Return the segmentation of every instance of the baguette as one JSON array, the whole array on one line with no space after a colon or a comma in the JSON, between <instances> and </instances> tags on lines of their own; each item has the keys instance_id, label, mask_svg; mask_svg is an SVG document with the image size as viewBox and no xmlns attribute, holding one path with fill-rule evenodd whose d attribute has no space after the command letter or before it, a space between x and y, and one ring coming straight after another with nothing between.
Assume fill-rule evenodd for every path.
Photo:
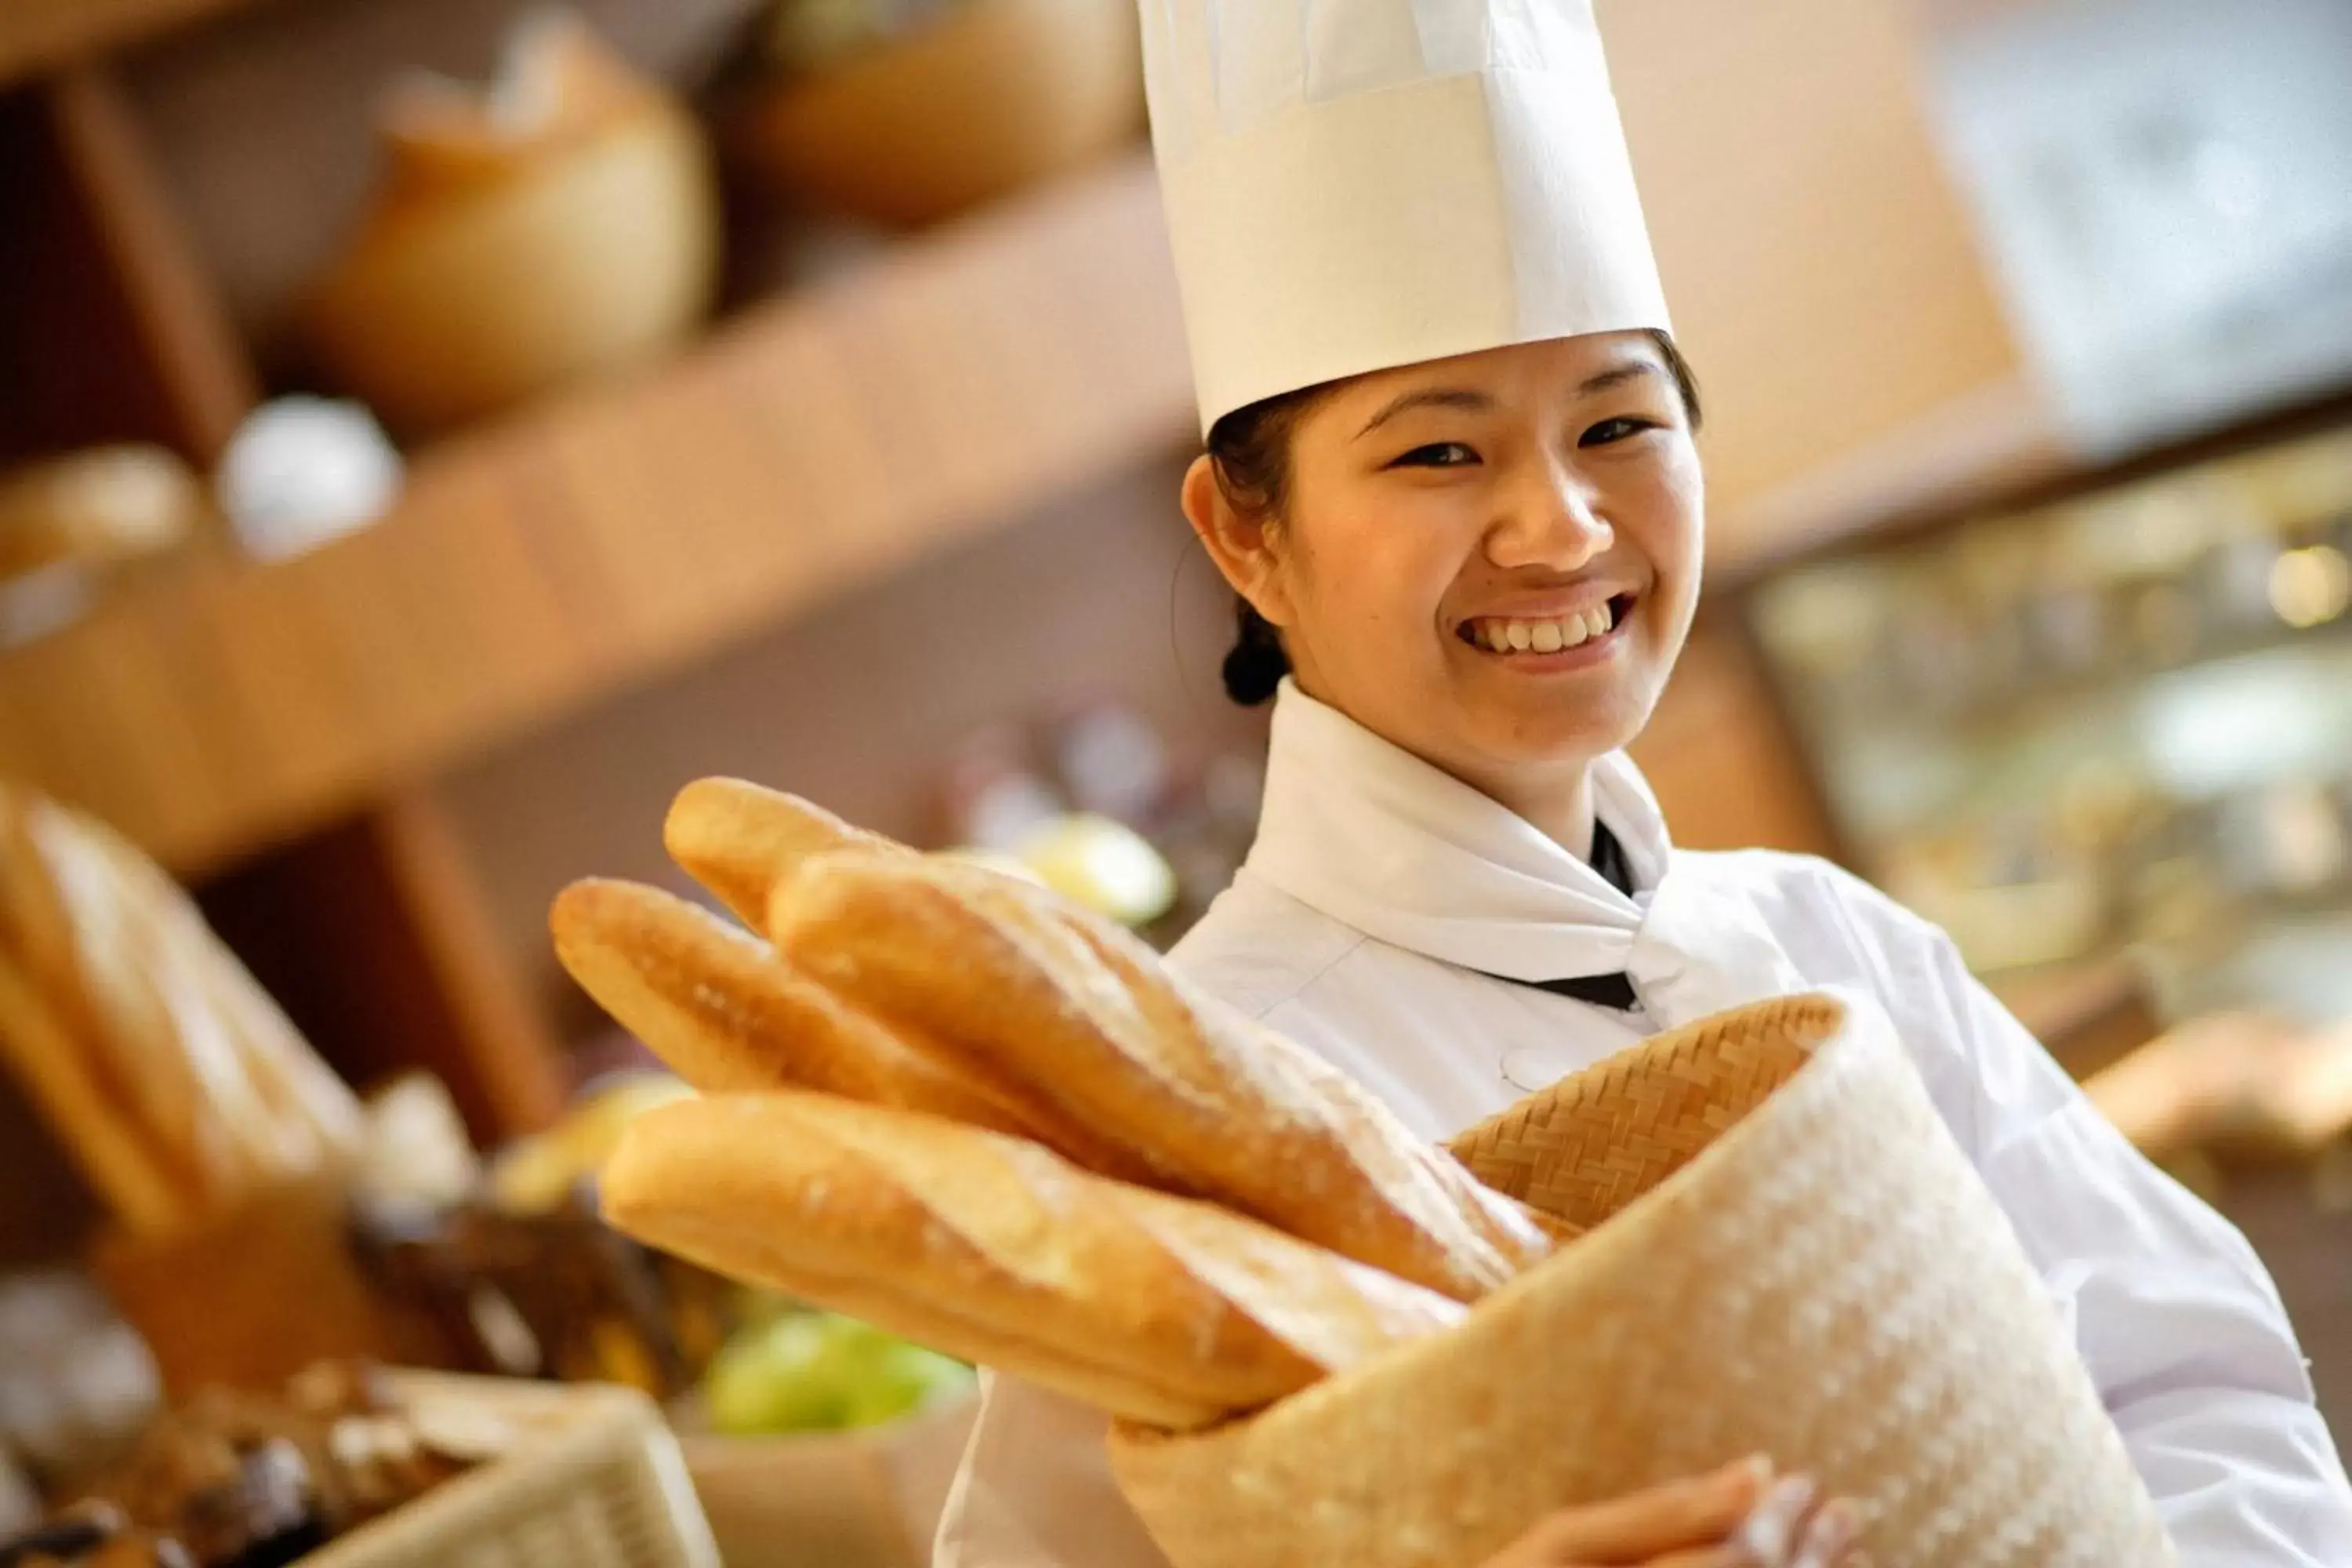
<instances>
[{"instance_id":1,"label":"baguette","mask_svg":"<svg viewBox=\"0 0 2352 1568\"><path fill-rule=\"evenodd\" d=\"M7 964L5 1030L16 1060L65 1144L77 1152L110 1205L134 1231L166 1230L219 1209L267 1181L316 1172L347 1153L359 1136L359 1105L206 924L184 891L131 843L100 822L25 790L0 787L0 952Z\"/></svg>"},{"instance_id":2,"label":"baguette","mask_svg":"<svg viewBox=\"0 0 2352 1568\"><path fill-rule=\"evenodd\" d=\"M676 797L664 829L671 855L748 924L764 930L776 889L808 861L833 849L863 849L906 857L919 853L882 835L857 827L804 799L740 780L714 776L691 783ZM1555 1244L1577 1234L1576 1228L1517 1204L1507 1204L1497 1216L1491 1200L1475 1196L1465 1204L1475 1223L1509 1255L1532 1261L1528 1225ZM1160 966L1139 943L1095 939L1107 926L1087 911L1070 906L1059 913L1095 946L1098 956L1148 999L1160 989ZM1287 1040L1268 1033L1264 1041L1270 1051L1289 1056L1299 1070L1314 1079L1343 1121L1361 1121L1365 1097L1357 1086ZM1440 1179L1458 1185L1450 1173Z\"/></svg>"},{"instance_id":3,"label":"baguette","mask_svg":"<svg viewBox=\"0 0 2352 1568\"><path fill-rule=\"evenodd\" d=\"M320 1058L270 995L201 921L192 919L183 927L198 969L199 1005L208 1009L228 1034L264 1113L257 1137L267 1175L273 1179L297 1178L352 1158L364 1140L364 1112L351 1088Z\"/></svg>"},{"instance_id":4,"label":"baguette","mask_svg":"<svg viewBox=\"0 0 2352 1568\"><path fill-rule=\"evenodd\" d=\"M689 783L675 798L664 823L664 844L671 857L748 926L758 930L763 923L773 888L810 857L833 849L857 847L879 853L915 853L894 840L855 826L804 799L740 780L715 776Z\"/></svg>"},{"instance_id":5,"label":"baguette","mask_svg":"<svg viewBox=\"0 0 2352 1568\"><path fill-rule=\"evenodd\" d=\"M192 1218L187 1178L158 1159L135 1119L85 1068L77 1042L27 974L5 948L0 948L0 1058L12 1066L63 1149L94 1192L130 1231L143 1237L159 1237L182 1227Z\"/></svg>"},{"instance_id":6,"label":"baguette","mask_svg":"<svg viewBox=\"0 0 2352 1568\"><path fill-rule=\"evenodd\" d=\"M124 1069L155 1079L163 1064L195 1085L188 1104L204 1142L217 1149L215 1204L225 1204L262 1184L313 1173L349 1154L360 1142L362 1115L356 1097L326 1067L209 926L181 888L133 846L100 822L59 814L58 824L79 858L90 910L105 913L84 921L81 964L94 1010L97 1040L126 1052Z\"/></svg>"},{"instance_id":7,"label":"baguette","mask_svg":"<svg viewBox=\"0 0 2352 1568\"><path fill-rule=\"evenodd\" d=\"M754 1279L1152 1425L1190 1428L1270 1403L1405 1339L1451 1327L1465 1315L1459 1305L1230 1214L1092 1175L1033 1143L931 1118L814 1095L722 1096L663 1107L633 1122L601 1181L604 1214L621 1230L721 1272Z\"/></svg>"},{"instance_id":8,"label":"baguette","mask_svg":"<svg viewBox=\"0 0 2352 1568\"><path fill-rule=\"evenodd\" d=\"M1428 1149L1382 1103L1354 1079L1305 1047L1213 997L1183 985L1149 947L1083 911L1062 911L1108 970L1130 992L1153 1028L1181 1040L1197 1027L1233 1035L1251 1062L1269 1079L1288 1079L1302 1086L1326 1114L1370 1180L1383 1191L1420 1192L1425 1201L1459 1213L1472 1228L1507 1260L1514 1274L1542 1260L1557 1243L1580 1234L1577 1228L1488 1188L1445 1149ZM1016 896L1035 899L1042 896L1013 889Z\"/></svg>"},{"instance_id":9,"label":"baguette","mask_svg":"<svg viewBox=\"0 0 2352 1568\"><path fill-rule=\"evenodd\" d=\"M858 1005L905 1022L963 1050L992 1074L1032 1086L1069 1118L1136 1151L1171 1191L1213 1199L1309 1242L1462 1300L1475 1300L1549 1251L1549 1239L1516 1205L1479 1185L1452 1157L1420 1142L1378 1101L1338 1073L1169 973L1136 939L1042 890L975 867L931 858L849 851L815 856L774 891L768 925L780 952Z\"/></svg>"},{"instance_id":10,"label":"baguette","mask_svg":"<svg viewBox=\"0 0 2352 1568\"><path fill-rule=\"evenodd\" d=\"M1109 1174L1143 1173L1136 1158L1020 1089L999 1082L941 1047L927 1047L910 1032L887 1026L795 971L762 942L700 908L653 887L592 879L566 887L552 905L551 925L560 962L595 1000L690 1084L714 1093L811 1089L878 1105L926 1112L1043 1142Z\"/></svg>"},{"instance_id":11,"label":"baguette","mask_svg":"<svg viewBox=\"0 0 2352 1568\"><path fill-rule=\"evenodd\" d=\"M0 858L5 858L10 948L16 956L15 1012L26 1019L17 1032L51 1035L65 1051L58 1060L19 1059L20 1069L37 1083L59 1139L69 1146L142 1151L153 1173L136 1186L164 1183L174 1194L171 1209L190 1216L220 1203L235 1182L231 1131L212 1116L201 1063L184 1050L171 995L157 981L165 965L151 924L127 899L88 823L38 795L12 792ZM142 1199L125 1219L159 1211ZM120 1170L119 1153L97 1156L105 1165Z\"/></svg>"}]
</instances>

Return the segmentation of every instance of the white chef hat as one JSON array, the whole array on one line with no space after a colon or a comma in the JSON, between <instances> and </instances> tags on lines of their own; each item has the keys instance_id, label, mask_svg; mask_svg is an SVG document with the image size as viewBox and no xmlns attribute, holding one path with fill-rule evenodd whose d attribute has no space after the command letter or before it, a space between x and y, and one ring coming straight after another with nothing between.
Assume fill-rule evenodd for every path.
<instances>
[{"instance_id":1,"label":"white chef hat","mask_svg":"<svg viewBox=\"0 0 2352 1568\"><path fill-rule=\"evenodd\" d=\"M1139 0L1152 130L1205 431L1220 416L1263 398L1356 374L1526 342L1669 325L1591 0Z\"/></svg>"}]
</instances>

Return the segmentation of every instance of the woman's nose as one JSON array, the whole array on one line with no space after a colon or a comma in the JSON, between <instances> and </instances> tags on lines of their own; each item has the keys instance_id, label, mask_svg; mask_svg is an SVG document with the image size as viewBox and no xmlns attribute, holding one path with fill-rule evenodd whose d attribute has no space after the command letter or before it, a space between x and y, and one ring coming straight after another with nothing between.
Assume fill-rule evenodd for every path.
<instances>
[{"instance_id":1,"label":"woman's nose","mask_svg":"<svg viewBox=\"0 0 2352 1568\"><path fill-rule=\"evenodd\" d=\"M1487 556L1497 569L1539 568L1563 572L1576 572L1607 552L1614 542L1613 530L1601 512L1595 489L1571 472L1555 470L1512 490L1505 511L1494 521L1486 542Z\"/></svg>"}]
</instances>

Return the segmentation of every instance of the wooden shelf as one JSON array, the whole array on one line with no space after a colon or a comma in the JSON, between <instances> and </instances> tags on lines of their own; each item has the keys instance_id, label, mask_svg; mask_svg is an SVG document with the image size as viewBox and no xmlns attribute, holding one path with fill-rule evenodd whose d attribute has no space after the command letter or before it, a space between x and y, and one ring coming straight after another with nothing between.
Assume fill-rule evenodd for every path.
<instances>
[{"instance_id":1,"label":"wooden shelf","mask_svg":"<svg viewBox=\"0 0 2352 1568\"><path fill-rule=\"evenodd\" d=\"M865 270L740 317L696 351L646 376L583 392L421 456L396 514L370 530L289 563L208 560L125 592L85 621L0 659L0 770L96 811L184 877L198 877L329 822L409 779L663 671L1112 472L1177 449L1192 421L1189 374L1155 184L1139 159L1018 201L962 226L893 251Z\"/></svg>"},{"instance_id":2,"label":"wooden shelf","mask_svg":"<svg viewBox=\"0 0 2352 1568\"><path fill-rule=\"evenodd\" d=\"M245 7L255 0L6 0L0 4L0 85L133 44L214 15Z\"/></svg>"}]
</instances>

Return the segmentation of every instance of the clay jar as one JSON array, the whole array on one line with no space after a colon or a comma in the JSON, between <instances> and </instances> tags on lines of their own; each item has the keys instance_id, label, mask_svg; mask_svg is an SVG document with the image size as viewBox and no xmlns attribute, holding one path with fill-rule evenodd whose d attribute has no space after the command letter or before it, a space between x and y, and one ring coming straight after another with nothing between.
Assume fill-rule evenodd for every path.
<instances>
[{"instance_id":1,"label":"clay jar","mask_svg":"<svg viewBox=\"0 0 2352 1568\"><path fill-rule=\"evenodd\" d=\"M1142 101L1135 7L1131 0L965 0L942 15L819 73L780 81L759 95L733 121L730 145L756 179L799 204L894 226L926 226L1097 158L1139 131Z\"/></svg>"},{"instance_id":2,"label":"clay jar","mask_svg":"<svg viewBox=\"0 0 2352 1568\"><path fill-rule=\"evenodd\" d=\"M373 209L307 304L306 333L323 367L400 432L415 437L492 413L572 381L652 359L685 337L708 310L716 281L719 227L715 187L700 129L667 93L635 74L573 17L555 13L533 18L513 37L500 78L485 94L435 77L411 77L389 92L381 117L386 166Z\"/></svg>"}]
</instances>

